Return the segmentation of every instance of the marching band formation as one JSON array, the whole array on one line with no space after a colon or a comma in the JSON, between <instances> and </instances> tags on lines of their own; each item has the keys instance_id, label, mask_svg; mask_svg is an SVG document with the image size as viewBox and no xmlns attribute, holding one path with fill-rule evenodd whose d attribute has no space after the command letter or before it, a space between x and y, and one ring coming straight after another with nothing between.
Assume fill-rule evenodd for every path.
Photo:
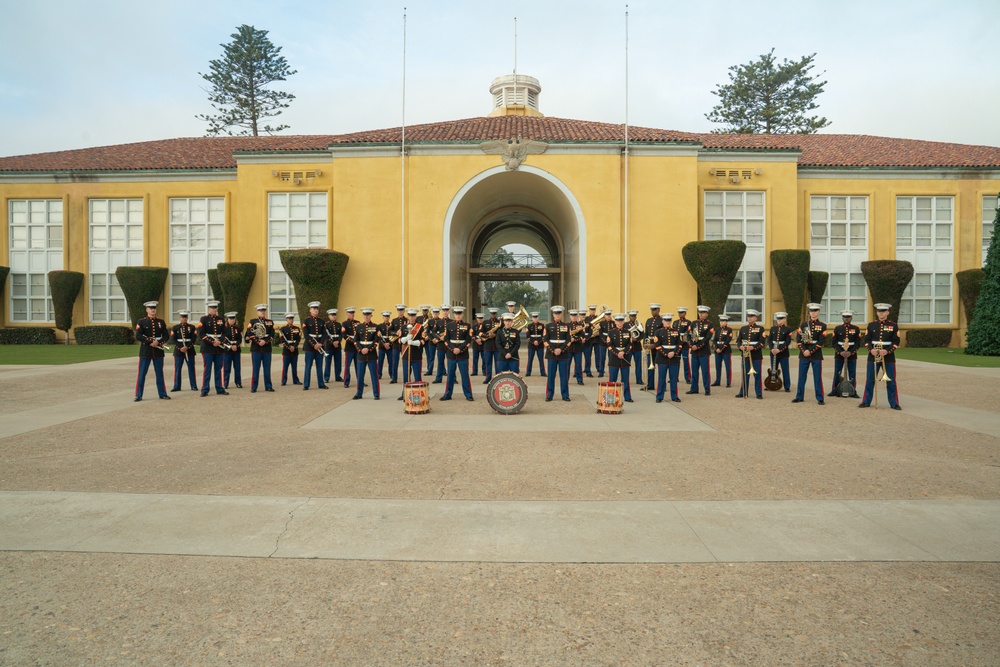
<instances>
[{"instance_id":1,"label":"marching band formation","mask_svg":"<svg viewBox=\"0 0 1000 667\"><path fill-rule=\"evenodd\" d=\"M228 395L229 382L242 389L241 349L249 345L252 368L250 392L272 392L271 359L275 345L282 355L281 386L291 382L309 391L315 374L315 387L328 390L331 380L355 389L354 400L363 399L367 387L376 401L381 398L381 381L386 373L391 383L408 383L433 376L432 384L446 383L440 401L451 400L457 381L466 400L473 401L471 378L482 374L486 385L499 373L520 374L522 344L527 350L526 376L530 376L535 362L546 381L545 401L554 401L557 375L561 400L568 401L570 375L580 385L595 375L621 385L625 402L633 402L631 381L663 403L669 386L670 401L681 402L678 389L681 378L691 387L684 393L711 395L711 387L732 386L732 349L740 355L739 391L734 396L763 398L763 390L790 392L789 360L792 347L798 350L798 382L793 403L803 402L810 372L817 404L823 405L827 396L861 398L860 409L877 400L876 382L885 382L889 406L899 411L894 351L900 344L898 325L888 319L889 304L875 304L877 318L863 331L852 323L854 312L841 311L843 322L831 331L819 318L821 305L808 303L809 317L794 330L787 325L787 312L774 313L775 324L768 329L758 323L761 312L746 310L746 324L734 333L723 313L716 328L709 319L710 307L698 305L696 320L687 320L687 307L662 315L660 303L650 303L650 317L640 323L637 310L614 314L611 309L590 304L586 311L570 310L566 321L563 306L551 306L551 322L541 323L537 312L528 313L511 300L502 316L495 307L467 322L463 306L396 306L396 315L381 311L382 323L372 323L373 308L362 308L359 322L352 306L340 322L338 308L327 309L325 322L320 315L320 301L308 303L310 315L296 327L294 312L285 313L285 325L279 327L268 317L266 304L256 305L257 316L242 329L234 311L218 317L218 301L208 301L207 314L192 326L187 311L179 311L180 323L170 328L156 316L158 302L145 302L146 316L137 323L135 336L140 345L135 401L141 401L148 368L153 365L159 399L170 400L162 373L165 354L171 352L175 362L172 392L180 391L186 366L190 390L199 391L194 365L196 344L203 358L200 396L208 396L213 381L217 395ZM822 373L824 348L833 348L834 361L832 390L825 394ZM867 350L867 381L861 397L856 390L857 355L862 348ZM762 378L765 347L770 358L766 381ZM304 373L300 382L298 361L304 355ZM713 383L710 360L715 355L715 379Z\"/></svg>"}]
</instances>

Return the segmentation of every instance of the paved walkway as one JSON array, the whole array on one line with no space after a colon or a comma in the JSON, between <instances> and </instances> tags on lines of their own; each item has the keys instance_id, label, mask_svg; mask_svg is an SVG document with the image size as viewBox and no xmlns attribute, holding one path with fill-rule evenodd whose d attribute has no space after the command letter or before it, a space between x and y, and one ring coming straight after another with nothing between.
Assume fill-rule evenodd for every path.
<instances>
[{"instance_id":1,"label":"paved walkway","mask_svg":"<svg viewBox=\"0 0 1000 667\"><path fill-rule=\"evenodd\" d=\"M1000 501L967 500L893 501L448 501L44 492L0 492L0 550L23 550L391 561L556 562L617 563L836 561L1000 561Z\"/></svg>"}]
</instances>

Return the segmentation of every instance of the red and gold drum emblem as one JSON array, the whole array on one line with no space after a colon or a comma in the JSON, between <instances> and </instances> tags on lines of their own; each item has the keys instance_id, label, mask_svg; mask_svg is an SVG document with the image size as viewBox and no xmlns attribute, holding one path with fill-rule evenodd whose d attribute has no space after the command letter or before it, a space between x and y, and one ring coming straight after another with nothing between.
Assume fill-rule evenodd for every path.
<instances>
[{"instance_id":1,"label":"red and gold drum emblem","mask_svg":"<svg viewBox=\"0 0 1000 667\"><path fill-rule=\"evenodd\" d=\"M487 390L487 401L496 412L506 415L517 414L524 406L527 399L527 386L519 375L508 371L496 375L489 384Z\"/></svg>"}]
</instances>

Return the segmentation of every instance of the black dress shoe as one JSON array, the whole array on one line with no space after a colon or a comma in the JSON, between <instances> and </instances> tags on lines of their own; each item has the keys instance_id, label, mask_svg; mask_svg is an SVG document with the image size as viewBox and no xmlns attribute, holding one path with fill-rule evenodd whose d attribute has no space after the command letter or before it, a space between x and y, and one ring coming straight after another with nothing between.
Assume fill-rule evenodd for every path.
<instances>
[{"instance_id":1,"label":"black dress shoe","mask_svg":"<svg viewBox=\"0 0 1000 667\"><path fill-rule=\"evenodd\" d=\"M681 399L677 398L672 398L671 400L674 402L681 402Z\"/></svg>"},{"instance_id":2,"label":"black dress shoe","mask_svg":"<svg viewBox=\"0 0 1000 667\"><path fill-rule=\"evenodd\" d=\"M405 399L403 398L405 397L401 396L396 400L402 401Z\"/></svg>"},{"instance_id":3,"label":"black dress shoe","mask_svg":"<svg viewBox=\"0 0 1000 667\"><path fill-rule=\"evenodd\" d=\"M140 397L135 397L134 400L134 402L141 402L142 400L142 398Z\"/></svg>"},{"instance_id":4,"label":"black dress shoe","mask_svg":"<svg viewBox=\"0 0 1000 667\"><path fill-rule=\"evenodd\" d=\"M689 394L696 394L700 393L698 391L690 390L684 393Z\"/></svg>"},{"instance_id":5,"label":"black dress shoe","mask_svg":"<svg viewBox=\"0 0 1000 667\"><path fill-rule=\"evenodd\" d=\"M894 410L902 410L901 406L897 405L893 406L890 407Z\"/></svg>"},{"instance_id":6,"label":"black dress shoe","mask_svg":"<svg viewBox=\"0 0 1000 667\"><path fill-rule=\"evenodd\" d=\"M629 398L627 398L623 400L628 403L633 403L633 399ZM566 400L570 400L568 399L563 399Z\"/></svg>"},{"instance_id":7,"label":"black dress shoe","mask_svg":"<svg viewBox=\"0 0 1000 667\"><path fill-rule=\"evenodd\" d=\"M224 390L221 392L217 392L218 395L229 395L229 392L228 392Z\"/></svg>"},{"instance_id":8,"label":"black dress shoe","mask_svg":"<svg viewBox=\"0 0 1000 667\"><path fill-rule=\"evenodd\" d=\"M803 402L803 399L800 399L796 398L791 401L793 403L799 403Z\"/></svg>"},{"instance_id":9,"label":"black dress shoe","mask_svg":"<svg viewBox=\"0 0 1000 667\"><path fill-rule=\"evenodd\" d=\"M825 405L825 402L823 401L817 401L818 405Z\"/></svg>"},{"instance_id":10,"label":"black dress shoe","mask_svg":"<svg viewBox=\"0 0 1000 667\"><path fill-rule=\"evenodd\" d=\"M380 396L374 396L374 400L380 400Z\"/></svg>"},{"instance_id":11,"label":"black dress shoe","mask_svg":"<svg viewBox=\"0 0 1000 667\"><path fill-rule=\"evenodd\" d=\"M268 392L273 392L276 391L272 388L265 388L265 391Z\"/></svg>"},{"instance_id":12,"label":"black dress shoe","mask_svg":"<svg viewBox=\"0 0 1000 667\"><path fill-rule=\"evenodd\" d=\"M546 403L547 402L550 402L554 399L550 398L545 398ZM142 400L140 399L135 399L138 400Z\"/></svg>"},{"instance_id":13,"label":"black dress shoe","mask_svg":"<svg viewBox=\"0 0 1000 667\"><path fill-rule=\"evenodd\" d=\"M171 400L171 397L170 397L166 395L158 397L162 400Z\"/></svg>"},{"instance_id":14,"label":"black dress shoe","mask_svg":"<svg viewBox=\"0 0 1000 667\"><path fill-rule=\"evenodd\" d=\"M234 385L236 386L234 387L239 388L243 388L242 385L243 384L238 383Z\"/></svg>"},{"instance_id":15,"label":"black dress shoe","mask_svg":"<svg viewBox=\"0 0 1000 667\"><path fill-rule=\"evenodd\" d=\"M341 377L336 377L335 380L336 382L341 383L343 382L343 378Z\"/></svg>"},{"instance_id":16,"label":"black dress shoe","mask_svg":"<svg viewBox=\"0 0 1000 667\"><path fill-rule=\"evenodd\" d=\"M714 382L716 383L712 383L711 386L720 386L720 383L718 382Z\"/></svg>"},{"instance_id":17,"label":"black dress shoe","mask_svg":"<svg viewBox=\"0 0 1000 667\"><path fill-rule=\"evenodd\" d=\"M662 403L663 401L663 399L656 399L656 403Z\"/></svg>"},{"instance_id":18,"label":"black dress shoe","mask_svg":"<svg viewBox=\"0 0 1000 667\"><path fill-rule=\"evenodd\" d=\"M785 388L784 391L786 393L790 393L790 388Z\"/></svg>"},{"instance_id":19,"label":"black dress shoe","mask_svg":"<svg viewBox=\"0 0 1000 667\"><path fill-rule=\"evenodd\" d=\"M330 387L327 385L322 385L317 388L321 389L327 389Z\"/></svg>"},{"instance_id":20,"label":"black dress shoe","mask_svg":"<svg viewBox=\"0 0 1000 667\"><path fill-rule=\"evenodd\" d=\"M756 396L757 399L762 400L763 400L763 396L762 395L760 396Z\"/></svg>"},{"instance_id":21,"label":"black dress shoe","mask_svg":"<svg viewBox=\"0 0 1000 667\"><path fill-rule=\"evenodd\" d=\"M344 382L343 384L344 388L348 388L350 387L350 383L348 382Z\"/></svg>"},{"instance_id":22,"label":"black dress shoe","mask_svg":"<svg viewBox=\"0 0 1000 667\"><path fill-rule=\"evenodd\" d=\"M352 398L352 400L361 400L363 396L359 395L354 395Z\"/></svg>"},{"instance_id":23,"label":"black dress shoe","mask_svg":"<svg viewBox=\"0 0 1000 667\"><path fill-rule=\"evenodd\" d=\"M706 391L704 395L706 396L710 396L711 394L711 392L710 391Z\"/></svg>"},{"instance_id":24,"label":"black dress shoe","mask_svg":"<svg viewBox=\"0 0 1000 667\"><path fill-rule=\"evenodd\" d=\"M562 400L566 402L570 402L571 400L570 398L566 397L562 398Z\"/></svg>"},{"instance_id":25,"label":"black dress shoe","mask_svg":"<svg viewBox=\"0 0 1000 667\"><path fill-rule=\"evenodd\" d=\"M251 393L255 393L258 391L255 389L251 389Z\"/></svg>"},{"instance_id":26,"label":"black dress shoe","mask_svg":"<svg viewBox=\"0 0 1000 667\"><path fill-rule=\"evenodd\" d=\"M303 387L303 391L305 391L309 390L309 387Z\"/></svg>"},{"instance_id":27,"label":"black dress shoe","mask_svg":"<svg viewBox=\"0 0 1000 667\"><path fill-rule=\"evenodd\" d=\"M443 401L447 401L452 400L452 398L448 396L442 396L439 400Z\"/></svg>"},{"instance_id":28,"label":"black dress shoe","mask_svg":"<svg viewBox=\"0 0 1000 667\"><path fill-rule=\"evenodd\" d=\"M584 374L586 375L586 377L590 378L594 378L593 377L592 373L588 372Z\"/></svg>"},{"instance_id":29,"label":"black dress shoe","mask_svg":"<svg viewBox=\"0 0 1000 667\"><path fill-rule=\"evenodd\" d=\"M390 384L396 384L397 382L397 380L392 380L391 379Z\"/></svg>"},{"instance_id":30,"label":"black dress shoe","mask_svg":"<svg viewBox=\"0 0 1000 667\"><path fill-rule=\"evenodd\" d=\"M286 382L282 381L284 382L281 382L281 386L286 386Z\"/></svg>"},{"instance_id":31,"label":"black dress shoe","mask_svg":"<svg viewBox=\"0 0 1000 667\"><path fill-rule=\"evenodd\" d=\"M829 397L835 397L839 394L835 391L832 391L826 395Z\"/></svg>"},{"instance_id":32,"label":"black dress shoe","mask_svg":"<svg viewBox=\"0 0 1000 667\"><path fill-rule=\"evenodd\" d=\"M198 391L200 390L196 387L191 387L191 391Z\"/></svg>"},{"instance_id":33,"label":"black dress shoe","mask_svg":"<svg viewBox=\"0 0 1000 667\"><path fill-rule=\"evenodd\" d=\"M580 381L578 381L577 384L582 386L583 384L584 386L584 382Z\"/></svg>"},{"instance_id":34,"label":"black dress shoe","mask_svg":"<svg viewBox=\"0 0 1000 667\"><path fill-rule=\"evenodd\" d=\"M867 408L871 406L869 404L861 403L856 407L861 408Z\"/></svg>"},{"instance_id":35,"label":"black dress shoe","mask_svg":"<svg viewBox=\"0 0 1000 667\"><path fill-rule=\"evenodd\" d=\"M180 388L174 388L169 391L174 392L180 391Z\"/></svg>"},{"instance_id":36,"label":"black dress shoe","mask_svg":"<svg viewBox=\"0 0 1000 667\"><path fill-rule=\"evenodd\" d=\"M206 392L202 392L200 395L200 397L207 397L208 395L208 393Z\"/></svg>"},{"instance_id":37,"label":"black dress shoe","mask_svg":"<svg viewBox=\"0 0 1000 667\"><path fill-rule=\"evenodd\" d=\"M441 384L442 382L442 380L436 380L432 381L432 384Z\"/></svg>"},{"instance_id":38,"label":"black dress shoe","mask_svg":"<svg viewBox=\"0 0 1000 667\"><path fill-rule=\"evenodd\" d=\"M737 398L742 398L745 396L741 393L739 393L733 397Z\"/></svg>"},{"instance_id":39,"label":"black dress shoe","mask_svg":"<svg viewBox=\"0 0 1000 667\"><path fill-rule=\"evenodd\" d=\"M478 372L475 372L471 374L471 377L477 377L479 375Z\"/></svg>"},{"instance_id":40,"label":"black dress shoe","mask_svg":"<svg viewBox=\"0 0 1000 667\"><path fill-rule=\"evenodd\" d=\"M474 397L466 397L466 400L469 401L474 401Z\"/></svg>"}]
</instances>

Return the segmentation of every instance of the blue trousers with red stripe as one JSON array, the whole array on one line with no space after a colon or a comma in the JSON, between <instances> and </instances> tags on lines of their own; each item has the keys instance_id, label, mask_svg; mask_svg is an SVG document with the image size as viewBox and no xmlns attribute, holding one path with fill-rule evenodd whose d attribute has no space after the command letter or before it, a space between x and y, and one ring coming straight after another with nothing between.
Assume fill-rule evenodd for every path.
<instances>
[{"instance_id":1,"label":"blue trousers with red stripe","mask_svg":"<svg viewBox=\"0 0 1000 667\"><path fill-rule=\"evenodd\" d=\"M190 386L192 390L198 390L195 373L194 352L189 355L174 356L174 383L172 389L177 390L181 389L183 367L187 364Z\"/></svg>"},{"instance_id":2,"label":"blue trousers with red stripe","mask_svg":"<svg viewBox=\"0 0 1000 667\"><path fill-rule=\"evenodd\" d=\"M726 370L726 385L727 387L731 386L732 380L732 353L724 354L715 353L715 367L716 383L720 383L722 375L721 374L722 366L724 363Z\"/></svg>"},{"instance_id":3,"label":"blue trousers with red stripe","mask_svg":"<svg viewBox=\"0 0 1000 667\"><path fill-rule=\"evenodd\" d=\"M204 369L201 390L202 395L209 393L211 386L211 379L214 377L215 388L217 393L221 394L224 390L222 383L222 378L223 354L210 354L202 353Z\"/></svg>"},{"instance_id":4,"label":"blue trousers with red stripe","mask_svg":"<svg viewBox=\"0 0 1000 667\"><path fill-rule=\"evenodd\" d=\"M807 375L811 368L813 375L813 381L815 394L817 402L824 402L824 391L822 379L822 359L815 359L799 355L799 361L797 390L796 395L796 400L803 401Z\"/></svg>"},{"instance_id":5,"label":"blue trousers with red stripe","mask_svg":"<svg viewBox=\"0 0 1000 667\"><path fill-rule=\"evenodd\" d=\"M367 361L359 361L357 363L357 388L355 396L359 398L363 396L365 385L365 376L367 371L372 383L373 394L375 398L380 398L380 382L377 372L377 360Z\"/></svg>"},{"instance_id":6,"label":"blue trousers with red stripe","mask_svg":"<svg viewBox=\"0 0 1000 667\"><path fill-rule=\"evenodd\" d=\"M262 371L265 389L272 389L271 376L271 363L272 355L269 348L268 352L264 353L255 351L251 352L252 366L252 376L251 391L257 391L259 379Z\"/></svg>"},{"instance_id":7,"label":"blue trousers with red stripe","mask_svg":"<svg viewBox=\"0 0 1000 667\"><path fill-rule=\"evenodd\" d=\"M158 396L162 397L167 396L163 372L163 358L150 358L139 358L138 373L135 396L141 399L143 395L144 385L150 362L152 363L156 380L156 385Z\"/></svg>"},{"instance_id":8,"label":"blue trousers with red stripe","mask_svg":"<svg viewBox=\"0 0 1000 667\"><path fill-rule=\"evenodd\" d=\"M896 379L895 362L884 363L886 378L885 386L889 403L893 407L899 405L897 384ZM875 360L873 356L869 356L867 362L867 373L865 389L861 404L864 405L869 405L874 398L876 369Z\"/></svg>"}]
</instances>

